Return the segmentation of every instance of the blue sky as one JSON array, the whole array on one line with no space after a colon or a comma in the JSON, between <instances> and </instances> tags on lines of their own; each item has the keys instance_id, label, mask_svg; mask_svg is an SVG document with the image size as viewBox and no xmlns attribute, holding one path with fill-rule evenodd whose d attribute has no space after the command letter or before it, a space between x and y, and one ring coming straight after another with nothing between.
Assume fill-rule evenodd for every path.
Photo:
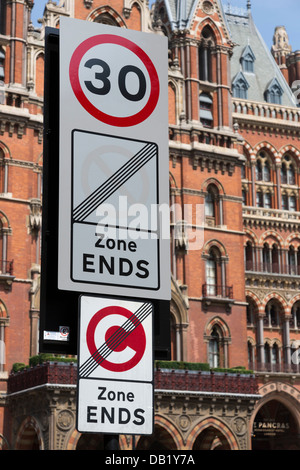
<instances>
[{"instance_id":1,"label":"blue sky","mask_svg":"<svg viewBox=\"0 0 300 470\"><path fill-rule=\"evenodd\" d=\"M276 26L285 25L289 36L290 42L294 51L300 49L300 29L299 25L300 19L300 0L252 0L252 12L256 25L261 33L269 48L271 47L274 30ZM47 2L47 0L35 0L35 5L32 12L32 20L35 26L38 27L37 19L42 17L44 6ZM246 0L230 0L230 3L234 6L245 7L247 2ZM228 3L228 0L222 0L225 5Z\"/></svg>"}]
</instances>

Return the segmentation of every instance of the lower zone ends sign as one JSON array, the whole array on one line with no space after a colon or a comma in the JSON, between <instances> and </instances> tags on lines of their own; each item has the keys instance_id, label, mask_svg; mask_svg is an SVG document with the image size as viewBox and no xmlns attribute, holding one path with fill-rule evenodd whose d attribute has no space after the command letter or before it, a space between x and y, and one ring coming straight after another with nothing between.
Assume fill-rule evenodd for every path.
<instances>
[{"instance_id":1,"label":"lower zone ends sign","mask_svg":"<svg viewBox=\"0 0 300 470\"><path fill-rule=\"evenodd\" d=\"M77 427L79 432L91 432L137 434L151 434L153 430L153 349L152 345L153 307L152 303L139 300L124 300L92 296L81 296L80 301L80 326L79 345Z\"/></svg>"}]
</instances>

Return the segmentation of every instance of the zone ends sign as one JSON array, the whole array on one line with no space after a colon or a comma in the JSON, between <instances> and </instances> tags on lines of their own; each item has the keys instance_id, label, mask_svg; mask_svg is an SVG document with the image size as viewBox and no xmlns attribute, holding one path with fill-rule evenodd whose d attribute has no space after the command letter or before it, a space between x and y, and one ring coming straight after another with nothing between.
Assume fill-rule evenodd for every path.
<instances>
[{"instance_id":1,"label":"zone ends sign","mask_svg":"<svg viewBox=\"0 0 300 470\"><path fill-rule=\"evenodd\" d=\"M61 18L60 35L60 102L59 235L58 284L60 290L166 300L170 299L169 209L168 109L167 70L168 63L167 37L68 18Z\"/></svg>"}]
</instances>

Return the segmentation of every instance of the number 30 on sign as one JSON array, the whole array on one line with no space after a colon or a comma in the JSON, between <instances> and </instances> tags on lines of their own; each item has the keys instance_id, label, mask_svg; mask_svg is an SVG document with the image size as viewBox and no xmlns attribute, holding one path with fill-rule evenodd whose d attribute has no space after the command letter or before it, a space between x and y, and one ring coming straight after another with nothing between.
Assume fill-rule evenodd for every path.
<instances>
[{"instance_id":1,"label":"number 30 on sign","mask_svg":"<svg viewBox=\"0 0 300 470\"><path fill-rule=\"evenodd\" d=\"M149 56L138 46L128 39L110 34L100 34L87 39L80 44L74 52L70 64L70 81L75 95L83 107L93 116L104 123L116 126L132 126L144 121L154 110L158 101L160 88L157 72ZM119 57L117 66L111 67L112 57Z\"/></svg>"}]
</instances>

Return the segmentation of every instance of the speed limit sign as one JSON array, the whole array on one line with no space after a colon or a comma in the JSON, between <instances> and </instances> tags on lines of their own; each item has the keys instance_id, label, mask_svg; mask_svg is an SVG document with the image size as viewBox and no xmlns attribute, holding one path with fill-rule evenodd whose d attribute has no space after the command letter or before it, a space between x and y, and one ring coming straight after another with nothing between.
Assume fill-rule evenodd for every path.
<instances>
[{"instance_id":1,"label":"speed limit sign","mask_svg":"<svg viewBox=\"0 0 300 470\"><path fill-rule=\"evenodd\" d=\"M60 31L60 118L59 231L58 289L87 293L115 295L164 300L170 300L170 283L168 185L169 176L168 161L168 104L167 100L168 56L167 38L160 35L141 32L69 18L61 18Z\"/></svg>"},{"instance_id":2,"label":"speed limit sign","mask_svg":"<svg viewBox=\"0 0 300 470\"><path fill-rule=\"evenodd\" d=\"M159 96L159 81L156 69L148 55L132 41L114 34L100 34L83 41L74 52L70 64L70 81L75 95L85 110L101 122L115 126L132 126L141 122L148 118L154 110L157 104ZM111 67L112 57L119 57L117 66Z\"/></svg>"}]
</instances>

